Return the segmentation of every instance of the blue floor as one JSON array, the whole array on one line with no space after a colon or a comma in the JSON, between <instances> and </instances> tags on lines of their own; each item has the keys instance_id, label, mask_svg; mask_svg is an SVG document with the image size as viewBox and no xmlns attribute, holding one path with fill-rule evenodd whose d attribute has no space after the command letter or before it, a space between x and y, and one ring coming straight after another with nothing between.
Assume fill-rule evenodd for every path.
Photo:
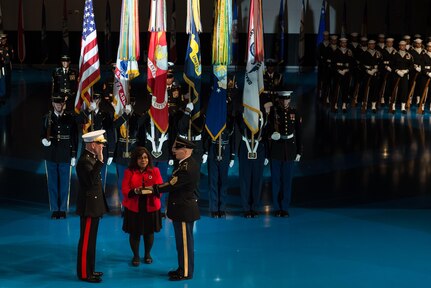
<instances>
[{"instance_id":1,"label":"blue floor","mask_svg":"<svg viewBox=\"0 0 431 288\"><path fill-rule=\"evenodd\" d=\"M431 118L428 111L424 116L417 115L415 107L406 116L399 113L390 116L385 109L375 114L361 114L359 108L349 110L347 114L333 113L316 101L314 85L316 74L286 74L287 86L295 91L294 102L303 116L304 138L304 154L301 161L296 167L293 185L293 203L288 220L276 218L264 212L271 208L270 174L267 166L264 171L264 190L262 196L262 214L256 219L242 218L238 182L238 162L230 171L230 186L228 198L228 215L226 219L214 219L208 216L206 165L202 167L200 208L202 216L195 226L195 273L192 281L168 282L167 272L178 267L172 225L169 220L164 220L162 231L156 235L152 253L154 264L132 267L128 236L122 230L122 220L118 212L118 198L114 165L109 168L107 195L112 211L101 220L97 243L96 270L105 272L102 284L91 284L79 281L76 276L76 257L79 234L79 218L73 214L76 195L76 176L73 172L71 191L71 211L65 220L51 220L39 136L41 117L49 109L50 69L26 69L15 71L13 82L13 95L0 110L0 287L93 287L215 287L231 288L276 287L380 287L427 287L431 281L431 160ZM146 89L143 80L137 82L135 89Z\"/></svg>"}]
</instances>

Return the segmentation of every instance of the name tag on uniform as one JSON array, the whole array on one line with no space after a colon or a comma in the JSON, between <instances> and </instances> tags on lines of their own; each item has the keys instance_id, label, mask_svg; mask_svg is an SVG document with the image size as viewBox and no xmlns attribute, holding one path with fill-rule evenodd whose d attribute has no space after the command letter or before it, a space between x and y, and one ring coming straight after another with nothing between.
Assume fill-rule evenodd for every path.
<instances>
[{"instance_id":1,"label":"name tag on uniform","mask_svg":"<svg viewBox=\"0 0 431 288\"><path fill-rule=\"evenodd\" d=\"M255 152L248 152L248 159L257 159L257 153Z\"/></svg>"}]
</instances>

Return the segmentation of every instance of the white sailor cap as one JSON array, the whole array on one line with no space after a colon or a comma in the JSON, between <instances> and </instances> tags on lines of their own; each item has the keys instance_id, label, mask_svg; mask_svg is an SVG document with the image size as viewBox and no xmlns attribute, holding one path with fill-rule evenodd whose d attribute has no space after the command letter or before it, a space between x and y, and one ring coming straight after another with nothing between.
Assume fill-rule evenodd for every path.
<instances>
[{"instance_id":1,"label":"white sailor cap","mask_svg":"<svg viewBox=\"0 0 431 288\"><path fill-rule=\"evenodd\" d=\"M399 45L406 45L407 43L407 42L403 40L399 42Z\"/></svg>"},{"instance_id":2,"label":"white sailor cap","mask_svg":"<svg viewBox=\"0 0 431 288\"><path fill-rule=\"evenodd\" d=\"M413 41L416 43L420 44L424 41L422 39L418 38Z\"/></svg>"},{"instance_id":3,"label":"white sailor cap","mask_svg":"<svg viewBox=\"0 0 431 288\"><path fill-rule=\"evenodd\" d=\"M375 44L376 42L376 41L371 39L371 40L368 41L368 44Z\"/></svg>"},{"instance_id":4,"label":"white sailor cap","mask_svg":"<svg viewBox=\"0 0 431 288\"><path fill-rule=\"evenodd\" d=\"M364 42L368 41L368 38L364 36L360 38L360 41Z\"/></svg>"},{"instance_id":5,"label":"white sailor cap","mask_svg":"<svg viewBox=\"0 0 431 288\"><path fill-rule=\"evenodd\" d=\"M350 35L353 37L358 37L359 33L358 35L358 32L352 32Z\"/></svg>"},{"instance_id":6,"label":"white sailor cap","mask_svg":"<svg viewBox=\"0 0 431 288\"><path fill-rule=\"evenodd\" d=\"M336 35L331 35L330 38L332 40L337 40L338 38L338 36Z\"/></svg>"},{"instance_id":7,"label":"white sailor cap","mask_svg":"<svg viewBox=\"0 0 431 288\"><path fill-rule=\"evenodd\" d=\"M293 91L277 91L278 97L283 100L286 99L286 100L291 98L291 94L292 96Z\"/></svg>"},{"instance_id":8,"label":"white sailor cap","mask_svg":"<svg viewBox=\"0 0 431 288\"><path fill-rule=\"evenodd\" d=\"M93 142L104 143L108 141L104 138L104 136L105 130L94 130L96 131L89 132L85 134L82 135L82 137L85 143L89 143Z\"/></svg>"},{"instance_id":9,"label":"white sailor cap","mask_svg":"<svg viewBox=\"0 0 431 288\"><path fill-rule=\"evenodd\" d=\"M404 40L408 40L412 38L408 35L404 35L403 38Z\"/></svg>"},{"instance_id":10,"label":"white sailor cap","mask_svg":"<svg viewBox=\"0 0 431 288\"><path fill-rule=\"evenodd\" d=\"M415 40L417 38L421 38L421 35L419 34L415 34L414 36Z\"/></svg>"},{"instance_id":11,"label":"white sailor cap","mask_svg":"<svg viewBox=\"0 0 431 288\"><path fill-rule=\"evenodd\" d=\"M428 47L430 47L431 46L431 42L429 42L425 45Z\"/></svg>"},{"instance_id":12,"label":"white sailor cap","mask_svg":"<svg viewBox=\"0 0 431 288\"><path fill-rule=\"evenodd\" d=\"M381 33L382 34L378 34L378 38L385 38L385 35Z\"/></svg>"},{"instance_id":13,"label":"white sailor cap","mask_svg":"<svg viewBox=\"0 0 431 288\"><path fill-rule=\"evenodd\" d=\"M329 35L329 32L327 31L323 31L323 35Z\"/></svg>"},{"instance_id":14,"label":"white sailor cap","mask_svg":"<svg viewBox=\"0 0 431 288\"><path fill-rule=\"evenodd\" d=\"M349 40L347 38L343 37L338 40L341 42L346 42Z\"/></svg>"},{"instance_id":15,"label":"white sailor cap","mask_svg":"<svg viewBox=\"0 0 431 288\"><path fill-rule=\"evenodd\" d=\"M394 42L394 38L386 38L386 42Z\"/></svg>"}]
</instances>

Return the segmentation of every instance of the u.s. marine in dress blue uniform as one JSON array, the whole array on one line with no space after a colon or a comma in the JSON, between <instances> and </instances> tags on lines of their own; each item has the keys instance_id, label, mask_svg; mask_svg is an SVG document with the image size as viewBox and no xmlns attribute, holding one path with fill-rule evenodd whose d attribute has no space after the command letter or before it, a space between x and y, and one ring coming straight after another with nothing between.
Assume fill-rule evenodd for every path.
<instances>
[{"instance_id":1,"label":"u.s. marine in dress blue uniform","mask_svg":"<svg viewBox=\"0 0 431 288\"><path fill-rule=\"evenodd\" d=\"M294 161L299 161L302 153L301 132L301 118L295 109L290 106L290 95L291 91L280 92L279 99L271 109L270 116L270 121L268 135L271 135L269 139L269 155L271 163L272 195L273 193L273 209L275 212L275 216L282 217L289 217L287 209L290 205L291 201Z\"/></svg>"},{"instance_id":2,"label":"u.s. marine in dress blue uniform","mask_svg":"<svg viewBox=\"0 0 431 288\"><path fill-rule=\"evenodd\" d=\"M199 165L191 155L195 145L190 141L177 137L172 149L175 156L178 161L168 182L151 187L156 195L163 193L168 193L167 217L173 221L178 259L178 269L168 273L171 281L192 279L194 271L194 241L193 232L194 222L200 218L200 214L198 204L198 186L200 174L200 170Z\"/></svg>"},{"instance_id":3,"label":"u.s. marine in dress blue uniform","mask_svg":"<svg viewBox=\"0 0 431 288\"><path fill-rule=\"evenodd\" d=\"M77 163L76 172L78 177L79 185L76 206L76 214L80 216L80 236L78 246L77 269L77 275L80 280L95 283L100 282L103 273L95 271L95 265L96 243L99 220L108 210L106 199L102 189L101 172L103 165L103 146L106 140L103 136L105 130L98 130L84 134L82 137L85 143L85 148Z\"/></svg>"}]
</instances>

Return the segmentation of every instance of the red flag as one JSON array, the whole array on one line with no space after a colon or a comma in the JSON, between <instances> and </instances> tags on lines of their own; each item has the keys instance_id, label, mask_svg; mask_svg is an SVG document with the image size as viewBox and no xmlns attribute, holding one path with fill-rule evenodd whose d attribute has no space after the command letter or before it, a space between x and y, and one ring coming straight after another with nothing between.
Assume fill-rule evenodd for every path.
<instances>
[{"instance_id":1,"label":"red flag","mask_svg":"<svg viewBox=\"0 0 431 288\"><path fill-rule=\"evenodd\" d=\"M90 89L100 78L100 66L97 39L97 34L93 10L92 0L85 0L85 6L83 22L83 27L81 43L81 51L79 65L79 78L80 80L75 102L75 110L78 114L84 101L88 106L91 99Z\"/></svg>"},{"instance_id":2,"label":"red flag","mask_svg":"<svg viewBox=\"0 0 431 288\"><path fill-rule=\"evenodd\" d=\"M147 88L152 96L152 104L150 110L150 115L154 123L160 132L165 133L167 132L169 124L168 117L168 98L166 90L167 66L167 47L166 34L165 30L160 32L151 32L148 55L147 80Z\"/></svg>"},{"instance_id":3,"label":"red flag","mask_svg":"<svg viewBox=\"0 0 431 288\"><path fill-rule=\"evenodd\" d=\"M18 17L18 57L21 63L23 63L26 55L25 54L25 45L24 30L24 26L23 11L22 0L19 0Z\"/></svg>"}]
</instances>

